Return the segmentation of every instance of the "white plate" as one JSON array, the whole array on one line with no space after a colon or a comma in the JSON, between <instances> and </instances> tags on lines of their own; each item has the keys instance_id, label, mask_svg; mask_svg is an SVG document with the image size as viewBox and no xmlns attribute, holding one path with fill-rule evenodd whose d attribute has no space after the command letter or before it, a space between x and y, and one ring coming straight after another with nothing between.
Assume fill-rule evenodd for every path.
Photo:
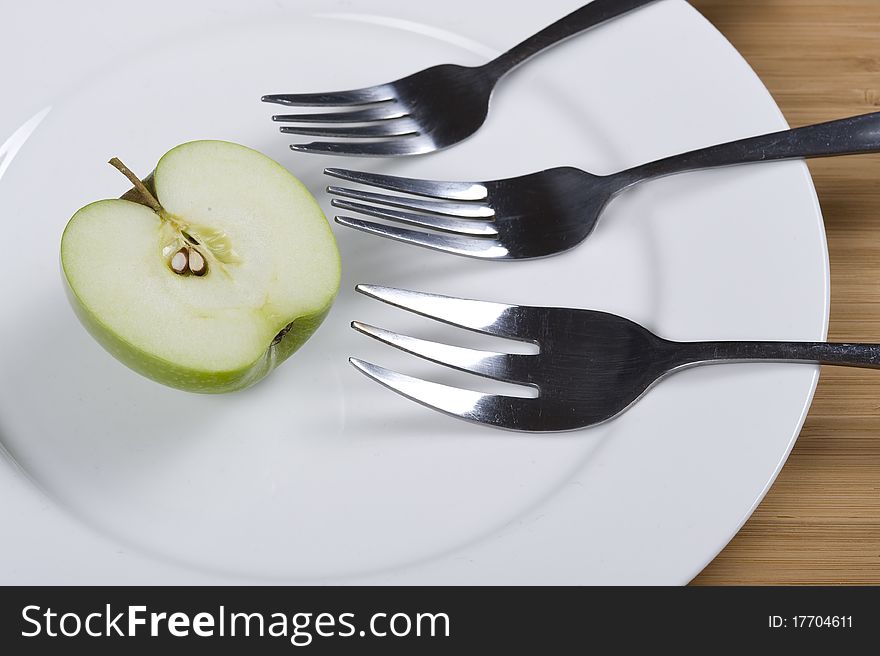
<instances>
[{"instance_id":1,"label":"white plate","mask_svg":"<svg viewBox=\"0 0 880 656\"><path fill-rule=\"evenodd\" d=\"M188 139L219 138L245 143L281 160L315 192L331 216L320 170L329 165L447 178L492 178L568 164L603 173L701 145L787 126L766 90L733 48L684 0L666 0L556 48L523 68L498 89L487 126L469 141L443 153L404 161L352 160L293 154L268 118L276 108L259 103L260 94L341 88L385 81L432 63L477 63L578 6L580 0L553 0L509 13L501 2L446 2L442 14L421 3L360 0L342 3L156 3L147 14L123 3L90 5L75 39L62 31L73 8L60 5L38 46L27 38L41 23L41 8L17 7L19 31L0 46L9 105L0 110L3 139L35 114L6 144L0 171L0 215L4 224L0 298L0 438L9 458L0 464L1 580L5 583L303 582L528 584L685 583L725 545L770 486L798 434L819 374L812 366L734 365L686 371L659 385L623 417L600 427L557 436L526 436L470 425L433 413L370 382L347 365L349 354L436 379L492 386L392 352L348 329L352 318L466 345L486 342L358 297L351 289L360 281L515 303L578 306L617 312L675 339L823 339L828 311L827 257L821 216L805 165L780 163L679 176L640 187L614 202L589 240L571 253L541 261L503 264L465 260L404 246L335 227L344 262L343 289L324 327L293 359L254 389L212 398L167 389L127 371L87 336L66 303L57 264L60 233L71 214L87 201L121 194L127 184L105 161L114 154L144 175L167 149Z\"/></svg>"}]
</instances>

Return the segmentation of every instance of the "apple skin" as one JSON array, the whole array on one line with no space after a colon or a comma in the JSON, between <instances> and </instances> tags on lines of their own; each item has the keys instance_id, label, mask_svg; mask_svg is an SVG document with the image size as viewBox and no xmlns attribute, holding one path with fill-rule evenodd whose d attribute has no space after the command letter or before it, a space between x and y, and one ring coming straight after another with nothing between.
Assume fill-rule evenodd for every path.
<instances>
[{"instance_id":1,"label":"apple skin","mask_svg":"<svg viewBox=\"0 0 880 656\"><path fill-rule=\"evenodd\" d=\"M210 372L184 367L159 358L126 341L110 330L86 308L63 275L67 297L77 317L89 333L104 349L129 368L146 377L170 387L190 392L214 394L232 392L247 388L258 382L297 351L315 332L329 313L336 296L319 312L299 317L289 323L279 327L278 332L290 327L281 338L271 344L263 355L249 366L241 369L221 372Z\"/></svg>"},{"instance_id":2,"label":"apple skin","mask_svg":"<svg viewBox=\"0 0 880 656\"><path fill-rule=\"evenodd\" d=\"M129 368L146 377L170 387L190 392L212 394L232 392L250 387L265 377L299 349L316 331L329 313L338 293L341 276L341 260L329 222L325 224L334 246L336 271L336 289L325 306L313 313L289 318L278 325L275 338L267 347L266 351L252 363L238 369L226 371L207 371L183 366L161 358L140 348L116 334L88 309L70 284L62 260L61 267L66 295L71 306L79 320L89 333L104 349ZM132 189L121 196L119 200L137 203L138 193ZM142 180L149 190L155 194L153 182L155 170ZM275 161L276 166L290 176L297 185L302 186L301 182ZM326 219L316 200L311 198L318 213ZM92 203L78 210L85 210ZM73 224L72 218L67 227Z\"/></svg>"}]
</instances>

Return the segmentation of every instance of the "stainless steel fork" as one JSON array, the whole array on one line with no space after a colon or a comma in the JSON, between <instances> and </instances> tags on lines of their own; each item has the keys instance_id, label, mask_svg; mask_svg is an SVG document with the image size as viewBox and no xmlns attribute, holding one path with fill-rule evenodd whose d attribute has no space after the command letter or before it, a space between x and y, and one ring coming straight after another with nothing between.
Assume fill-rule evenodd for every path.
<instances>
[{"instance_id":1,"label":"stainless steel fork","mask_svg":"<svg viewBox=\"0 0 880 656\"><path fill-rule=\"evenodd\" d=\"M352 357L349 361L367 376L404 396L454 417L507 429L534 432L568 431L601 423L625 411L661 378L689 366L728 362L778 361L880 368L880 344L856 344L781 342L674 342L659 337L630 320L608 313L578 309L506 305L369 285L357 285L357 291L394 306L459 327L486 334L538 344L539 354L511 354L470 349L409 337L354 321L352 328L406 352L449 367L493 379L530 386L539 390L537 399L480 393L407 376Z\"/></svg>"},{"instance_id":2,"label":"stainless steel fork","mask_svg":"<svg viewBox=\"0 0 880 656\"><path fill-rule=\"evenodd\" d=\"M329 93L277 94L263 96L262 101L286 105L334 109L330 112L275 115L272 120L297 124L283 127L280 132L317 137L345 139L350 141L324 141L291 145L292 149L303 152L368 156L392 156L421 154L448 147L470 136L480 128L486 119L491 94L498 81L517 66L548 48L583 31L656 1L652 0L593 0L486 64L476 67L449 65L435 66L391 82L364 88Z\"/></svg>"},{"instance_id":3,"label":"stainless steel fork","mask_svg":"<svg viewBox=\"0 0 880 656\"><path fill-rule=\"evenodd\" d=\"M570 167L555 168L513 178L480 182L457 182L421 180L331 168L325 169L325 174L352 182L431 199L383 194L334 186L327 187L330 194L352 200L333 199L334 207L428 230L417 230L339 215L336 222L369 233L454 254L487 259L527 259L553 255L578 245L590 234L604 208L614 196L642 181L698 169L807 157L817 157L880 152L880 112L735 141L677 155L603 177Z\"/></svg>"}]
</instances>

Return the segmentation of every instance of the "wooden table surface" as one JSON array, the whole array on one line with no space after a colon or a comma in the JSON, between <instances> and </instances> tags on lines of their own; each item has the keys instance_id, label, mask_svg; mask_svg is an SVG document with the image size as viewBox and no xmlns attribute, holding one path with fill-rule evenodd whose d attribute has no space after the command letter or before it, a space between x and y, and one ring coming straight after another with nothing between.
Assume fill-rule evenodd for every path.
<instances>
[{"instance_id":1,"label":"wooden table surface","mask_svg":"<svg viewBox=\"0 0 880 656\"><path fill-rule=\"evenodd\" d=\"M697 584L880 584L880 374L872 371L825 367L806 424L788 461L763 503L722 553L693 581ZM880 110L880 0L692 0L692 4L722 31L760 75L793 127ZM810 165L825 218L831 266L831 301L830 340L880 342L880 154L812 161Z\"/></svg>"}]
</instances>

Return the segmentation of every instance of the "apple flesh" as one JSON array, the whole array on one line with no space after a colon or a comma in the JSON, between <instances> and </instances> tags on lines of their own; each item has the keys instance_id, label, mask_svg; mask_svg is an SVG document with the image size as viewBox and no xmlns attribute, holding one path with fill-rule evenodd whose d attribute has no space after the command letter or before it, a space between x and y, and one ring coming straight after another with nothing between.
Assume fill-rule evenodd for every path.
<instances>
[{"instance_id":1,"label":"apple flesh","mask_svg":"<svg viewBox=\"0 0 880 656\"><path fill-rule=\"evenodd\" d=\"M84 326L105 349L133 370L166 385L194 392L217 393L243 389L258 381L297 350L312 335L327 314L339 288L341 263L332 230L316 201L306 188L281 165L252 149L222 141L194 141L176 147L162 157L145 185L135 178L136 188L120 199L96 201L82 208L69 220L61 241L61 264L72 306ZM180 272L181 253L189 254L189 267Z\"/></svg>"}]
</instances>

